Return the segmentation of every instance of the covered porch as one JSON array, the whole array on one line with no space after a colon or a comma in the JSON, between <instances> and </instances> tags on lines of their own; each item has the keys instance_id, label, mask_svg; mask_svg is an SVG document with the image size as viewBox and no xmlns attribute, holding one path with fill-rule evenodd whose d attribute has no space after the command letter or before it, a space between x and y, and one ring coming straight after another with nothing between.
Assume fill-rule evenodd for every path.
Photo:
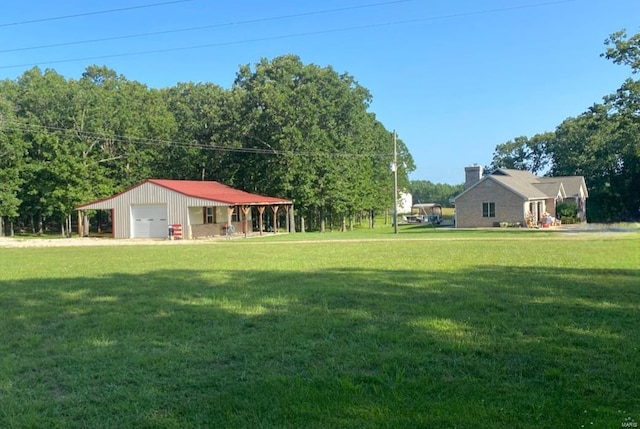
<instances>
[{"instance_id":1,"label":"covered porch","mask_svg":"<svg viewBox=\"0 0 640 429\"><path fill-rule=\"evenodd\" d=\"M289 203L274 203L270 204L246 204L223 206L189 207L188 239L209 238L218 236L251 235L262 235L267 231L271 233L290 232L293 224L291 220L293 213L293 205Z\"/></svg>"}]
</instances>

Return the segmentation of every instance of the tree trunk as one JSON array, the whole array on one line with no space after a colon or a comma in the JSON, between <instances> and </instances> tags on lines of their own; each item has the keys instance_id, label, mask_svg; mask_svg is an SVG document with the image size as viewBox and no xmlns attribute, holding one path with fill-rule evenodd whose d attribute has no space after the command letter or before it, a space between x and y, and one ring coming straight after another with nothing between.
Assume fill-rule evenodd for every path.
<instances>
[{"instance_id":1,"label":"tree trunk","mask_svg":"<svg viewBox=\"0 0 640 429\"><path fill-rule=\"evenodd\" d=\"M0 216L0 237L3 236L5 236L4 225L4 216Z\"/></svg>"},{"instance_id":2,"label":"tree trunk","mask_svg":"<svg viewBox=\"0 0 640 429\"><path fill-rule=\"evenodd\" d=\"M89 230L90 226L89 219L88 215L85 213L84 212L82 217L83 221L83 233L85 237L88 237L89 235Z\"/></svg>"},{"instance_id":3,"label":"tree trunk","mask_svg":"<svg viewBox=\"0 0 640 429\"><path fill-rule=\"evenodd\" d=\"M300 217L300 225L301 223L300 229L301 233L305 233L305 219L302 215L302 217Z\"/></svg>"},{"instance_id":4,"label":"tree trunk","mask_svg":"<svg viewBox=\"0 0 640 429\"><path fill-rule=\"evenodd\" d=\"M289 213L289 223L288 221L289 231L290 233L294 233L296 232L295 219L294 207L292 206L291 206L288 213Z\"/></svg>"},{"instance_id":5,"label":"tree trunk","mask_svg":"<svg viewBox=\"0 0 640 429\"><path fill-rule=\"evenodd\" d=\"M9 232L11 237L14 237L15 234L14 229L14 223L13 219L10 219L9 228Z\"/></svg>"},{"instance_id":6,"label":"tree trunk","mask_svg":"<svg viewBox=\"0 0 640 429\"><path fill-rule=\"evenodd\" d=\"M342 219L341 232L346 232L346 216L343 215Z\"/></svg>"}]
</instances>

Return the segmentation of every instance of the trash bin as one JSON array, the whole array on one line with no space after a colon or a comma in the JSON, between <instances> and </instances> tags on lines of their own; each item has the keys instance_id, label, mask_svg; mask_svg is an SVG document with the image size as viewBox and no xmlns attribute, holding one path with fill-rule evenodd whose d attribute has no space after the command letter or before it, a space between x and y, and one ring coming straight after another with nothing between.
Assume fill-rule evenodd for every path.
<instances>
[{"instance_id":1,"label":"trash bin","mask_svg":"<svg viewBox=\"0 0 640 429\"><path fill-rule=\"evenodd\" d=\"M169 239L173 240L174 234L174 230L173 225L170 225L168 228L168 235Z\"/></svg>"}]
</instances>

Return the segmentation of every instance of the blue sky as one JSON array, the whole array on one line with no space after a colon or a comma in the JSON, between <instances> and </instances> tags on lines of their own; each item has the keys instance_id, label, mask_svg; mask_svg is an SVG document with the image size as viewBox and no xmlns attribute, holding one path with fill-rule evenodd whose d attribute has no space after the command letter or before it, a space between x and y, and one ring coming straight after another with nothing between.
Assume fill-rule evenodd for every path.
<instances>
[{"instance_id":1,"label":"blue sky","mask_svg":"<svg viewBox=\"0 0 640 429\"><path fill-rule=\"evenodd\" d=\"M374 96L370 109L389 130L395 129L414 157L417 168L410 179L455 184L464 182L464 165L490 163L494 147L518 136L551 131L567 117L576 116L618 88L631 71L598 56L606 49L602 41L610 34L625 27L631 35L640 31L640 0L575 0L571 1L517 0L326 0L319 2L245 0L241 2L146 0L113 0L106 2L24 0L3 5L0 20L0 79L14 79L33 66L53 69L68 78L79 78L88 64L106 65L128 78L156 88L172 86L179 82L212 82L226 88L230 87L240 66L286 54L297 54L303 62L333 67L337 72L350 74ZM77 42L151 33L168 33L88 43ZM90 13L136 6L151 6L105 13ZM65 19L51 18L83 14Z\"/></svg>"}]
</instances>

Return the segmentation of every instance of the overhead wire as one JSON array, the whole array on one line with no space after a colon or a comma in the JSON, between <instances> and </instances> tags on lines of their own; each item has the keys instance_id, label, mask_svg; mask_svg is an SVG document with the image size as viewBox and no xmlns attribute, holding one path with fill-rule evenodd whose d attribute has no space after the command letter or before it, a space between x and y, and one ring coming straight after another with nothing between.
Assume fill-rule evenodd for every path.
<instances>
[{"instance_id":1,"label":"overhead wire","mask_svg":"<svg viewBox=\"0 0 640 429\"><path fill-rule=\"evenodd\" d=\"M6 23L0 23L0 28L4 27L24 25L44 22L68 19L103 14L113 13L138 9L148 8L178 3L190 2L194 0L172 0L174 1L169 1L144 5L134 6L112 9L67 15L52 17L21 21Z\"/></svg>"},{"instance_id":2,"label":"overhead wire","mask_svg":"<svg viewBox=\"0 0 640 429\"><path fill-rule=\"evenodd\" d=\"M57 127L53 126L26 123L8 120L3 123L5 129L11 129L26 132L31 132L45 130L51 132L72 132L79 136L108 140L112 142L131 144L156 145L162 145L173 146L188 149L206 150L226 152L272 155L316 156L321 155L335 157L341 157L368 158L372 157L383 158L393 155L390 153L348 153L343 151L339 152L316 152L289 150L279 150L268 148L237 147L218 145L209 143L191 142L186 142L173 140L153 139L129 136L104 134L78 130L74 128Z\"/></svg>"},{"instance_id":3,"label":"overhead wire","mask_svg":"<svg viewBox=\"0 0 640 429\"><path fill-rule=\"evenodd\" d=\"M118 58L162 53L175 52L241 44L253 43L333 33L359 30L409 24L423 22L477 15L548 6L579 1L580 0L556 0L531 4L490 9L472 12L467 12L444 15L434 17L416 18L412 19L372 24L314 31L280 35L232 41L211 43L197 45L157 49L115 54L109 54L76 58L35 62L0 66L0 69L6 69L24 67L34 65L46 65L112 58Z\"/></svg>"},{"instance_id":4,"label":"overhead wire","mask_svg":"<svg viewBox=\"0 0 640 429\"><path fill-rule=\"evenodd\" d=\"M386 26L398 25L501 12L513 10L547 6L578 1L579 0L557 0L531 4L444 15L433 17L417 18L405 20L307 32L249 39L181 47L160 49L126 53L94 56L88 57L40 62L36 64L50 64L141 55L207 48L211 47L258 42L339 32L376 28ZM285 151L246 147L240 148L192 142L183 142L141 138L129 136L107 135L56 127L30 124L8 123L12 128L30 132L35 128L46 129L50 131L72 131L82 135L105 139L123 143L158 144L165 144L194 149L249 153L281 155L289 154L300 155L318 155L318 152ZM334 12L406 2L411 0L394 0L366 5L354 6L255 19L221 24L132 35L31 47L3 50L2 53L20 50L36 49L113 40L164 34L174 32L193 31L210 28L252 23ZM0 25L2 27L78 17L105 13L109 13L192 1L194 0L177 0L167 2L71 15L10 23ZM332 153L326 152L322 155L339 156L370 157L388 157L391 153L371 153L367 154L347 153ZM33 63L25 64L0 66L0 70L27 66Z\"/></svg>"},{"instance_id":5,"label":"overhead wire","mask_svg":"<svg viewBox=\"0 0 640 429\"><path fill-rule=\"evenodd\" d=\"M284 15L236 21L200 26L150 32L100 38L77 41L65 42L16 48L1 49L0 53L14 52L49 48L66 46L95 43L109 41L138 38L160 35L172 34L233 26L280 20L347 11L375 7L392 4L408 2L414 0L394 0L369 4L321 10Z\"/></svg>"}]
</instances>

